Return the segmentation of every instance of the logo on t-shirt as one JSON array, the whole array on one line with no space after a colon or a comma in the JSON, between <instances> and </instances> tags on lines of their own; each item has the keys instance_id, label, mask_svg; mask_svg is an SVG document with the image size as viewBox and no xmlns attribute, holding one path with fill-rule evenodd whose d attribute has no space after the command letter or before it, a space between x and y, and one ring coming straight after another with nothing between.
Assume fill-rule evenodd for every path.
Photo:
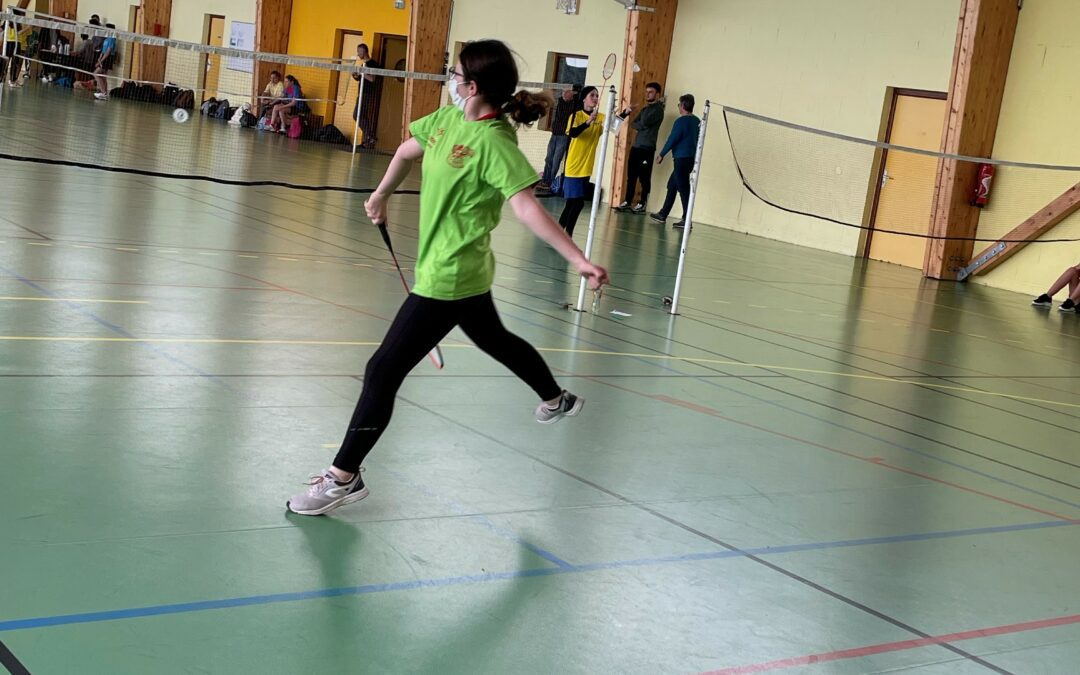
<instances>
[{"instance_id":1,"label":"logo on t-shirt","mask_svg":"<svg viewBox=\"0 0 1080 675\"><path fill-rule=\"evenodd\" d=\"M434 147L438 142L445 132L445 128L439 128L427 139L427 143L428 147Z\"/></svg>"},{"instance_id":2,"label":"logo on t-shirt","mask_svg":"<svg viewBox=\"0 0 1080 675\"><path fill-rule=\"evenodd\" d=\"M466 158L474 156L475 152L467 146L459 144L453 147L451 154L448 160L449 165L455 168L464 168L464 163Z\"/></svg>"}]
</instances>

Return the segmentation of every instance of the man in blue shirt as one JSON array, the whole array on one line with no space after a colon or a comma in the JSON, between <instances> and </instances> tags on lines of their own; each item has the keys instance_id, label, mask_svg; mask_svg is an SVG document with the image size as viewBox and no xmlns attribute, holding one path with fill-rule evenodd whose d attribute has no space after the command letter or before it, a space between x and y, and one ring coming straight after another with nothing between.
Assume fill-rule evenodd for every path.
<instances>
[{"instance_id":1,"label":"man in blue shirt","mask_svg":"<svg viewBox=\"0 0 1080 675\"><path fill-rule=\"evenodd\" d=\"M106 75L112 67L115 57L117 49L117 42L115 36L110 35L109 37L105 38L102 44L101 54L96 63L94 71L94 77L97 86L97 90L94 95L96 100L107 101L109 95ZM111 29L115 29L115 24L109 23L105 26Z\"/></svg>"},{"instance_id":2,"label":"man in blue shirt","mask_svg":"<svg viewBox=\"0 0 1080 675\"><path fill-rule=\"evenodd\" d=\"M672 226L679 229L684 226L689 197L690 182L696 151L700 126L700 119L692 114L696 100L692 94L685 94L679 98L679 117L675 122L666 143L657 158L659 165L666 154L671 153L674 159L674 168L668 182L666 199L660 211L649 217L656 222L664 223L674 205L676 192L681 199L683 210L683 218Z\"/></svg>"}]
</instances>

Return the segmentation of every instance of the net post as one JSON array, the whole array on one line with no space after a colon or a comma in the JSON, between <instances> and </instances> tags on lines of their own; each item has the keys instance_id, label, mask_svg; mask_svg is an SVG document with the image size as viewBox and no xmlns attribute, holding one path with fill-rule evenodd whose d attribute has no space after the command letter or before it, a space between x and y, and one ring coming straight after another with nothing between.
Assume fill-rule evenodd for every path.
<instances>
[{"instance_id":1,"label":"net post","mask_svg":"<svg viewBox=\"0 0 1080 675\"><path fill-rule=\"evenodd\" d=\"M595 227L601 200L601 187L603 183L603 173L606 163L609 134L612 128L616 101L616 89L612 84L609 88L609 96L608 107L604 122L604 128L602 133L599 154L594 165L593 174L596 178L589 222L588 232L584 254L587 259L591 260L592 250L595 233ZM587 287L587 281L585 277L581 277L577 302L575 309L579 312L584 311L584 304Z\"/></svg>"},{"instance_id":2,"label":"net post","mask_svg":"<svg viewBox=\"0 0 1080 675\"><path fill-rule=\"evenodd\" d=\"M690 188L686 212L684 216L684 226L674 291L673 291L670 314L677 315L689 240L692 230L692 220L699 180L701 163L711 104L710 100L706 100L703 110L702 117L699 127L699 135L696 149L693 169L690 178Z\"/></svg>"},{"instance_id":3,"label":"net post","mask_svg":"<svg viewBox=\"0 0 1080 675\"><path fill-rule=\"evenodd\" d=\"M359 118L362 113L362 106L366 79L363 74L363 67L357 70L360 74L359 81L358 96L355 108L354 132L352 146L352 153L355 157L357 150L357 139L359 132Z\"/></svg>"}]
</instances>

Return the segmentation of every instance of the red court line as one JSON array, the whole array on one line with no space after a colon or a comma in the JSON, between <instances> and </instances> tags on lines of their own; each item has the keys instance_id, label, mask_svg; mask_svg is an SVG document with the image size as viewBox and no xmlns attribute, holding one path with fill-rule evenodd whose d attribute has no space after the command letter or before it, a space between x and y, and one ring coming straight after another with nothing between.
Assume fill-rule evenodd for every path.
<instances>
[{"instance_id":1,"label":"red court line","mask_svg":"<svg viewBox=\"0 0 1080 675\"><path fill-rule=\"evenodd\" d=\"M1069 625L1080 623L1080 614L1012 624L915 639L884 643L848 649L802 656L705 672L700 675L742 675L863 657L893 652L902 651L974 639L991 637Z\"/></svg>"},{"instance_id":2,"label":"red court line","mask_svg":"<svg viewBox=\"0 0 1080 675\"><path fill-rule=\"evenodd\" d=\"M877 457L868 457L829 446L772 429L729 417L714 409L664 395L646 395L653 399L712 416L750 428L808 445L864 462L918 477L1030 511L1068 522L1079 522L1074 519L1060 514L945 480L923 473L890 464Z\"/></svg>"}]
</instances>

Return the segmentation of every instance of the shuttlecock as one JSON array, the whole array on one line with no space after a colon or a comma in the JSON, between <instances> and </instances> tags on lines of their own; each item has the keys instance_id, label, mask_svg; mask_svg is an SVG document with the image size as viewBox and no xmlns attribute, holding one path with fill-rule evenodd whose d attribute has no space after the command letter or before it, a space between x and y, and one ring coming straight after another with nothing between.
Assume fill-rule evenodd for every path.
<instances>
[{"instance_id":1,"label":"shuttlecock","mask_svg":"<svg viewBox=\"0 0 1080 675\"><path fill-rule=\"evenodd\" d=\"M186 109L180 108L176 108L173 113L173 119L178 123L185 123L189 118L189 114Z\"/></svg>"}]
</instances>

